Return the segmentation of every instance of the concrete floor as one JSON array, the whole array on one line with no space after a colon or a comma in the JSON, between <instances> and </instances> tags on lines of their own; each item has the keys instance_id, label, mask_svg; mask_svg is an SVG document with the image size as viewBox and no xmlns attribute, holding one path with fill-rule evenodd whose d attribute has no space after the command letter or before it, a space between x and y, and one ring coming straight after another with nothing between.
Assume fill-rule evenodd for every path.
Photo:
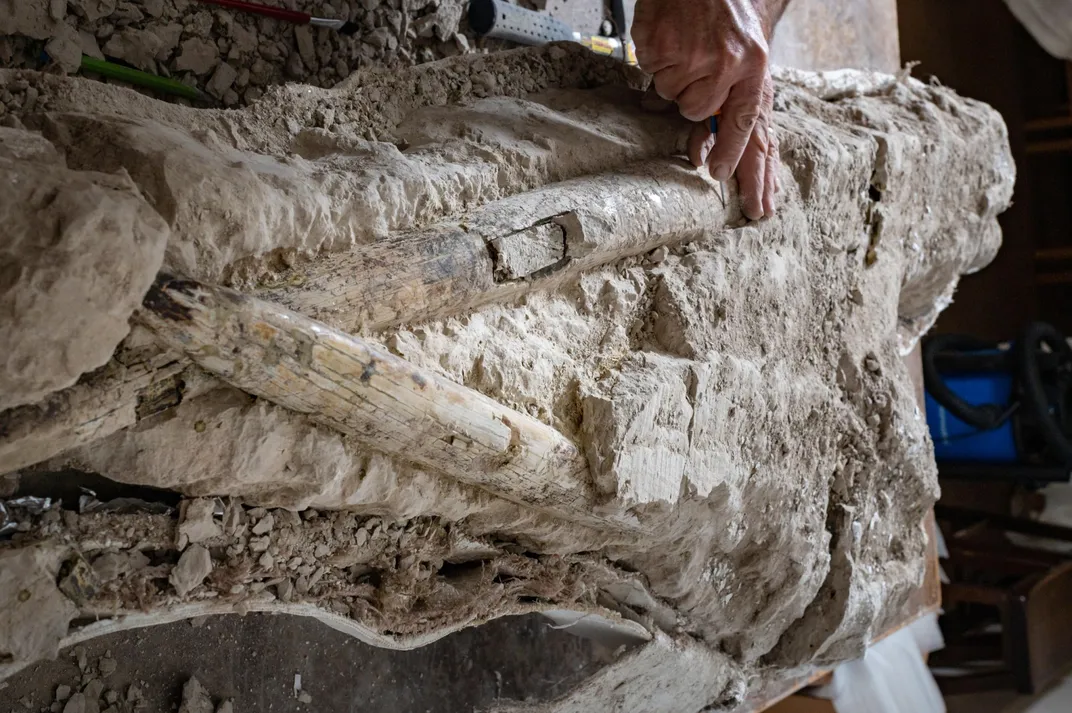
<instances>
[{"instance_id":1,"label":"concrete floor","mask_svg":"<svg viewBox=\"0 0 1072 713\"><path fill-rule=\"evenodd\" d=\"M313 620L298 617L251 614L247 616L213 616L197 626L187 622L119 633L93 640L83 647L91 666L109 651L119 667L104 682L108 690L125 691L134 682L146 697L145 713L169 713L177 708L183 683L193 674L215 699L233 698L237 713L354 713L358 712L409 713L482 710L499 699L544 701L562 694L608 661L612 652L566 632L552 629L548 620L536 615L503 619L463 631L417 651L389 651L368 646ZM26 711L20 700L28 697L35 712L52 702L57 685L69 685L77 691L81 673L71 650L56 659L30 667L0 691L0 711ZM299 703L294 694L295 673L301 675L301 688L312 696L310 704Z\"/></svg>"}]
</instances>

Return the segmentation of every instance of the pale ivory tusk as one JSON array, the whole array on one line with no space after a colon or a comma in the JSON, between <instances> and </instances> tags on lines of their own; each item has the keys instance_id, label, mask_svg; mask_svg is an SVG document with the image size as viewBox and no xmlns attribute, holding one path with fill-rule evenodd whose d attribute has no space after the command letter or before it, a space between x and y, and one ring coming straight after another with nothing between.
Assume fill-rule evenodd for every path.
<instances>
[{"instance_id":1,"label":"pale ivory tusk","mask_svg":"<svg viewBox=\"0 0 1072 713\"><path fill-rule=\"evenodd\" d=\"M557 430L470 389L419 368L368 343L279 306L227 289L160 275L135 319L171 348L183 351L199 366L240 389L300 413L349 435L368 447L445 474L508 499L579 523L622 531L640 529L635 517L617 513L596 513L597 495L589 477L587 460L577 447Z\"/></svg>"}]
</instances>

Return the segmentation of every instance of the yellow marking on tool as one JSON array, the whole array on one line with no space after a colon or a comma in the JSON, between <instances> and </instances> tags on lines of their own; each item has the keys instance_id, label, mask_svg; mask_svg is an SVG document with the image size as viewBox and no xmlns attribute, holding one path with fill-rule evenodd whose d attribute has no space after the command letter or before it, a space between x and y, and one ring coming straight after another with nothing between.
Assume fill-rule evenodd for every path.
<instances>
[{"instance_id":1,"label":"yellow marking on tool","mask_svg":"<svg viewBox=\"0 0 1072 713\"><path fill-rule=\"evenodd\" d=\"M613 56L614 52L616 48L615 43L608 39L600 36L586 36L581 39L582 44L592 51L605 56Z\"/></svg>"}]
</instances>

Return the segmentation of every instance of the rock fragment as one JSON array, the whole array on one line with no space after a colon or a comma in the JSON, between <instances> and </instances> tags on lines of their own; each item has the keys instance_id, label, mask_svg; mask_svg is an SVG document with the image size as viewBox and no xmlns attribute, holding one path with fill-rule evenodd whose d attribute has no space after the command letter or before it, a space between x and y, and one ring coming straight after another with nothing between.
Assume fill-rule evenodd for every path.
<instances>
[{"instance_id":1,"label":"rock fragment","mask_svg":"<svg viewBox=\"0 0 1072 713\"><path fill-rule=\"evenodd\" d=\"M85 695L82 693L74 693L67 701L63 708L63 713L86 713L87 705L87 701Z\"/></svg>"},{"instance_id":2,"label":"rock fragment","mask_svg":"<svg viewBox=\"0 0 1072 713\"><path fill-rule=\"evenodd\" d=\"M271 532L274 526L274 518L272 513L266 513L253 527L251 531L253 535L261 536Z\"/></svg>"},{"instance_id":3,"label":"rock fragment","mask_svg":"<svg viewBox=\"0 0 1072 713\"><path fill-rule=\"evenodd\" d=\"M79 30L79 38L81 53L97 59L104 59L104 56L100 49L97 39L93 34L84 30Z\"/></svg>"},{"instance_id":4,"label":"rock fragment","mask_svg":"<svg viewBox=\"0 0 1072 713\"><path fill-rule=\"evenodd\" d=\"M116 8L116 0L69 0L68 3L75 13L90 22L94 22L113 13Z\"/></svg>"},{"instance_id":5,"label":"rock fragment","mask_svg":"<svg viewBox=\"0 0 1072 713\"><path fill-rule=\"evenodd\" d=\"M88 702L95 706L104 690L104 684L98 679L93 679L84 685L82 692L85 696Z\"/></svg>"},{"instance_id":6,"label":"rock fragment","mask_svg":"<svg viewBox=\"0 0 1072 713\"><path fill-rule=\"evenodd\" d=\"M103 53L107 56L124 60L140 70L151 72L156 70L155 58L162 44L160 39L153 32L131 28L124 28L116 34L112 35L103 48Z\"/></svg>"},{"instance_id":7,"label":"rock fragment","mask_svg":"<svg viewBox=\"0 0 1072 713\"><path fill-rule=\"evenodd\" d=\"M187 544L195 544L207 541L222 535L222 529L215 519L215 511L216 503L214 499L198 499L184 502L184 512L183 519L178 528L178 547L183 550Z\"/></svg>"},{"instance_id":8,"label":"rock fragment","mask_svg":"<svg viewBox=\"0 0 1072 713\"><path fill-rule=\"evenodd\" d=\"M77 607L57 589L56 580L64 554L59 548L43 545L0 552L0 659L15 662L25 662L55 657L62 637L66 635L69 622L77 615Z\"/></svg>"},{"instance_id":9,"label":"rock fragment","mask_svg":"<svg viewBox=\"0 0 1072 713\"><path fill-rule=\"evenodd\" d=\"M238 56L244 56L256 50L258 40L258 36L253 32L240 25L236 24L232 26L231 35L231 47L230 52Z\"/></svg>"},{"instance_id":10,"label":"rock fragment","mask_svg":"<svg viewBox=\"0 0 1072 713\"><path fill-rule=\"evenodd\" d=\"M215 708L207 691L195 677L191 677L183 686L181 702L177 713L214 713Z\"/></svg>"},{"instance_id":11,"label":"rock fragment","mask_svg":"<svg viewBox=\"0 0 1072 713\"><path fill-rule=\"evenodd\" d=\"M127 174L108 174L68 170L61 160L32 160L19 148L15 156L5 157L8 146L41 145L31 132L0 128L0 174L22 176L16 184L0 192L0 211L4 216L5 241L0 241L0 262L6 289L0 291L0 334L5 335L5 349L0 359L0 410L41 399L53 391L72 385L83 373L104 365L130 330L129 316L141 302L161 264L169 230L165 222L144 200ZM109 264L116 253L126 255L122 265ZM42 330L32 325L52 323L55 329ZM48 194L54 197L46 204L34 197ZM77 303L80 316L71 318ZM32 87L26 89L28 105Z\"/></svg>"},{"instance_id":12,"label":"rock fragment","mask_svg":"<svg viewBox=\"0 0 1072 713\"><path fill-rule=\"evenodd\" d=\"M311 28L306 25L295 27L294 34L299 54L305 66L314 71L317 65L316 50Z\"/></svg>"},{"instance_id":13,"label":"rock fragment","mask_svg":"<svg viewBox=\"0 0 1072 713\"><path fill-rule=\"evenodd\" d=\"M123 552L107 553L100 555L93 560L92 569L97 580L102 583L111 582L131 572L136 572L149 564L148 558L137 549Z\"/></svg>"},{"instance_id":14,"label":"rock fragment","mask_svg":"<svg viewBox=\"0 0 1072 713\"><path fill-rule=\"evenodd\" d=\"M103 657L98 664L98 668L101 676L106 678L115 672L117 668L117 663L114 658L108 657Z\"/></svg>"},{"instance_id":15,"label":"rock fragment","mask_svg":"<svg viewBox=\"0 0 1072 713\"><path fill-rule=\"evenodd\" d=\"M154 24L149 26L148 31L155 35L159 39L160 44L156 54L157 61L166 61L177 48L182 35L183 28L180 24L172 22L164 24Z\"/></svg>"},{"instance_id":16,"label":"rock fragment","mask_svg":"<svg viewBox=\"0 0 1072 713\"><path fill-rule=\"evenodd\" d=\"M82 40L79 33L69 25L63 24L56 34L45 44L45 51L49 57L67 72L72 73L77 72L80 66L82 53Z\"/></svg>"},{"instance_id":17,"label":"rock fragment","mask_svg":"<svg viewBox=\"0 0 1072 713\"><path fill-rule=\"evenodd\" d=\"M22 35L36 39L48 39L58 27L59 21L52 15L52 2L27 2L23 0L8 0L0 5L0 35Z\"/></svg>"},{"instance_id":18,"label":"rock fragment","mask_svg":"<svg viewBox=\"0 0 1072 713\"><path fill-rule=\"evenodd\" d=\"M67 14L67 0L49 0L49 14L52 19L58 22L64 20Z\"/></svg>"},{"instance_id":19,"label":"rock fragment","mask_svg":"<svg viewBox=\"0 0 1072 713\"><path fill-rule=\"evenodd\" d=\"M176 69L183 71L189 71L199 76L206 75L215 68L219 60L219 50L215 43L196 37L183 41L181 45L181 53L175 63Z\"/></svg>"},{"instance_id":20,"label":"rock fragment","mask_svg":"<svg viewBox=\"0 0 1072 713\"><path fill-rule=\"evenodd\" d=\"M180 597L184 597L200 585L212 570L212 561L209 551L201 545L192 545L184 551L169 577L170 582Z\"/></svg>"}]
</instances>

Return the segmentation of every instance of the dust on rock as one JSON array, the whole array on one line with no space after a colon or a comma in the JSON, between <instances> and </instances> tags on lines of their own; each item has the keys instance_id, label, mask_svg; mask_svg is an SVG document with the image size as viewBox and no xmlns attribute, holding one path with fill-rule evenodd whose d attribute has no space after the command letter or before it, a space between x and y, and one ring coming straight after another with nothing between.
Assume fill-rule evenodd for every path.
<instances>
[{"instance_id":1,"label":"dust on rock","mask_svg":"<svg viewBox=\"0 0 1072 713\"><path fill-rule=\"evenodd\" d=\"M76 646L63 654L74 664L75 672L66 682L55 685L50 698L39 708L32 699L24 698L21 705L28 710L38 710L42 713L141 713L147 709L139 686L132 684L123 686L112 678L118 666L110 651L95 660L90 660L83 646ZM207 708L205 713L214 713L214 708Z\"/></svg>"},{"instance_id":2,"label":"dust on rock","mask_svg":"<svg viewBox=\"0 0 1072 713\"><path fill-rule=\"evenodd\" d=\"M148 713L145 693L141 687L133 683L126 686L119 685L109 680L116 668L116 663L109 652L95 662L85 661L85 651L79 646L69 653L71 658L76 660L82 673L81 677L55 686L52 701L39 709L41 713ZM232 700L216 698L192 675L183 685L177 707L178 713L234 713ZM36 707L27 699L28 706L23 705L32 711Z\"/></svg>"},{"instance_id":3,"label":"dust on rock","mask_svg":"<svg viewBox=\"0 0 1072 713\"><path fill-rule=\"evenodd\" d=\"M26 542L47 542L59 549L53 559L62 560L65 547L78 545L77 555L68 550L67 558L92 560L89 580L77 603L83 616L102 616L187 602L226 603L232 611L244 611L257 602L310 603L378 630L406 636L474 619L502 609L529 610L522 602L593 604L592 593L582 582L586 566L583 559L527 555L498 550L489 543L482 559L472 560L468 553L472 543L465 538L458 549L457 527L429 517L396 522L344 512L319 513L249 508L230 501L222 514L214 516L217 533L179 551L176 535L184 526L167 515L96 513L79 515L53 508L37 515L12 504L8 507L20 523L29 525L7 542L0 542L0 555L27 556ZM215 499L185 501L180 510L196 519L198 532L205 533L204 516ZM39 650L14 649L18 660L32 660L43 653ZM103 677L116 669L109 656L95 665ZM17 639L20 631L0 631L0 638Z\"/></svg>"},{"instance_id":4,"label":"dust on rock","mask_svg":"<svg viewBox=\"0 0 1072 713\"><path fill-rule=\"evenodd\" d=\"M118 59L144 71L199 86L227 106L255 102L268 87L292 80L329 88L356 70L382 65L402 67L470 52L476 40L465 25L463 0L429 0L380 2L291 0L286 6L322 17L343 19L355 23L358 29L352 34L286 22L189 0L142 0L138 2L107 0L28 0L16 3L0 17L0 68L38 68L42 47L58 67L69 73L77 71L81 53ZM248 71L243 82L234 83L242 69Z\"/></svg>"}]
</instances>

